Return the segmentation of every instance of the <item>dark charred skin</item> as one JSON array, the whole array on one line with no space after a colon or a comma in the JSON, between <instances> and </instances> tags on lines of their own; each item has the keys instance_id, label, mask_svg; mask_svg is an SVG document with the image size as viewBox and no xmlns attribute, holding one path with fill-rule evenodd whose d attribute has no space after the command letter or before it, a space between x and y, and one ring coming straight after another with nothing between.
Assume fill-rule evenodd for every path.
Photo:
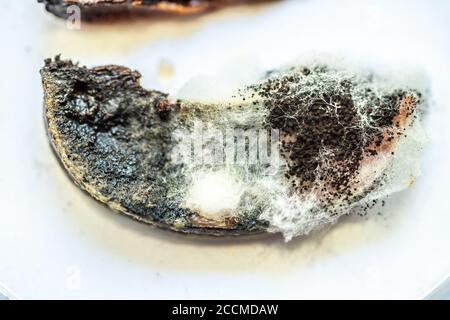
<instances>
[{"instance_id":1,"label":"dark charred skin","mask_svg":"<svg viewBox=\"0 0 450 320\"><path fill-rule=\"evenodd\" d=\"M87 3L80 0L38 0L38 2L44 3L47 10L57 16L63 18L67 18L71 14L67 9L72 5L77 5L81 10L81 19L88 21L111 17L138 16L144 16L156 14L168 14L183 15L200 13L219 8L225 6L243 2L261 2L261 0L246 1L240 0L97 0Z\"/></svg>"},{"instance_id":2,"label":"dark charred skin","mask_svg":"<svg viewBox=\"0 0 450 320\"><path fill-rule=\"evenodd\" d=\"M171 134L177 125L177 121L171 121L178 108L177 102L169 102L165 93L145 90L139 84L140 74L127 68L116 66L107 66L90 69L78 66L69 61L62 61L58 57L54 60L47 60L41 72L45 97L45 116L49 137L54 150L68 174L78 186L97 200L120 212L143 222L185 233L216 235L234 235L259 233L264 230L263 224L251 219L240 221L229 219L221 222L211 221L200 216L195 212L180 207L180 194L171 194L171 186L182 183L180 173L180 165L172 164L167 157L172 147Z\"/></svg>"}]
</instances>

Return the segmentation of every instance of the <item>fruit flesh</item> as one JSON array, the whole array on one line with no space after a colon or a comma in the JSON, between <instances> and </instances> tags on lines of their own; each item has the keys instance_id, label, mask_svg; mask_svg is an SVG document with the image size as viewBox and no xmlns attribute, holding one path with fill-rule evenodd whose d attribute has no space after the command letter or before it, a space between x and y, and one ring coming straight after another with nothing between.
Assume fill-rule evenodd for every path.
<instances>
[{"instance_id":1,"label":"fruit flesh","mask_svg":"<svg viewBox=\"0 0 450 320\"><path fill-rule=\"evenodd\" d=\"M310 69L294 68L261 80L258 84L243 89L233 101L207 105L190 101L169 99L167 94L143 89L139 84L139 73L117 66L106 66L89 69L58 59L47 61L41 72L44 86L46 114L49 136L56 153L74 182L96 199L114 209L144 222L186 233L221 235L250 234L273 230L270 225L289 207L296 203L301 204L292 210L294 217L328 218L344 214L345 209L365 196L381 180L383 172L390 164L390 155L405 128L411 123L421 96L414 90L396 90L367 93L367 89L376 90L369 77L355 77L350 74L322 66ZM175 134L182 129L189 133L193 132L197 120L218 130L235 129L280 130L280 154L283 165L267 175L267 168L259 163L252 167L233 164L208 165L173 161L172 154L179 144ZM220 204L220 198L213 205L204 202L215 200L210 197L203 197L201 193L218 189L227 205ZM311 229L305 229L300 234L308 233ZM368 120L371 126L363 127Z\"/></svg>"}]
</instances>

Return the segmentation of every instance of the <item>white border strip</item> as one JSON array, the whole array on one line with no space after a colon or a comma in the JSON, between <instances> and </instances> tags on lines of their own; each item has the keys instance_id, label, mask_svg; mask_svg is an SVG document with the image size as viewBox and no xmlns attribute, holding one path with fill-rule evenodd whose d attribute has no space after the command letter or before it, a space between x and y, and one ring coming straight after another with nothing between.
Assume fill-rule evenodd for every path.
<instances>
[{"instance_id":1,"label":"white border strip","mask_svg":"<svg viewBox=\"0 0 450 320\"><path fill-rule=\"evenodd\" d=\"M19 298L9 289L2 283L0 281L0 300L4 299L9 300L18 300Z\"/></svg>"},{"instance_id":2,"label":"white border strip","mask_svg":"<svg viewBox=\"0 0 450 320\"><path fill-rule=\"evenodd\" d=\"M443 281L439 282L439 284L427 293L423 298L425 300L450 300L450 277L449 275L445 277Z\"/></svg>"}]
</instances>

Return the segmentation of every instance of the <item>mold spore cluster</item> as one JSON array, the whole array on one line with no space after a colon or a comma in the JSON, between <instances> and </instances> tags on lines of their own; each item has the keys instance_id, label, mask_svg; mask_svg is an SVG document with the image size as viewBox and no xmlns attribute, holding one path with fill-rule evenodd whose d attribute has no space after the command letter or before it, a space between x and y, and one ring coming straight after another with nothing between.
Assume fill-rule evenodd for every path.
<instances>
[{"instance_id":1,"label":"mold spore cluster","mask_svg":"<svg viewBox=\"0 0 450 320\"><path fill-rule=\"evenodd\" d=\"M294 68L277 73L270 74L261 84L248 88L255 91L259 97L254 104L262 104L267 111L266 126L280 130L281 140L280 150L285 162L285 167L280 169L280 179L284 180L265 192L273 193L259 218L269 222L274 231L282 231L287 239L300 234L305 234L327 223L336 221L338 217L349 212L357 204L362 206L362 210L366 210L377 203L375 194L382 195L383 185L389 184L389 173L399 141L407 138L407 132L414 124L422 94L417 90L385 85L382 78L368 71L356 73L323 65L313 65L308 67Z\"/></svg>"}]
</instances>

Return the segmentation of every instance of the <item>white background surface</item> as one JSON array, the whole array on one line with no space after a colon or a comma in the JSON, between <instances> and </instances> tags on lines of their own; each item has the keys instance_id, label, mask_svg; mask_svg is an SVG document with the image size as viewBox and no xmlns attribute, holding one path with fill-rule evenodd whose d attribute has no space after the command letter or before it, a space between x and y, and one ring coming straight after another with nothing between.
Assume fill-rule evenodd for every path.
<instances>
[{"instance_id":1,"label":"white background surface","mask_svg":"<svg viewBox=\"0 0 450 320\"><path fill-rule=\"evenodd\" d=\"M450 66L450 3L446 1L286 1L253 7L247 6L223 10L195 19L134 22L128 24L91 26L83 24L81 30L67 30L64 22L49 15L34 1L2 0L0 4L0 29L2 41L0 55L0 143L1 147L0 168L0 281L19 298L420 298L450 272L450 208L449 201L450 179L450 108L449 104ZM410 61L425 68L429 74L434 102L425 121L430 143L423 156L423 174L411 189L392 198L382 215L366 219L345 219L326 233L284 244L281 237L226 240L194 239L153 229L111 212L78 190L63 173L48 145L42 118L42 91L38 71L44 59L58 53L87 65L119 63L141 70L144 86L174 93L195 75L218 72L226 61L246 59L263 68L273 68L311 51L336 51L379 59L397 59ZM172 78L162 81L158 74L158 66L162 59L171 63L175 70Z\"/></svg>"}]
</instances>

